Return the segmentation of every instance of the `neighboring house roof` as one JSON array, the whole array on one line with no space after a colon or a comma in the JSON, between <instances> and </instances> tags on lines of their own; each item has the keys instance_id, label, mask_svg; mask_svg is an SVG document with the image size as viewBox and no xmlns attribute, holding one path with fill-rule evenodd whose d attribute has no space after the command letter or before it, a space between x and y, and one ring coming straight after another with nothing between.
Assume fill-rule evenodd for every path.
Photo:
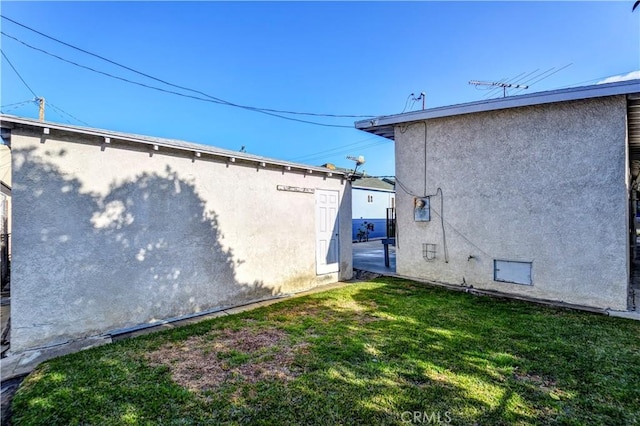
<instances>
[{"instance_id":1,"label":"neighboring house roof","mask_svg":"<svg viewBox=\"0 0 640 426\"><path fill-rule=\"evenodd\" d=\"M382 181L389 183L389 184L394 186L395 189L395 186L396 182L395 177L386 177L381 179L384 180Z\"/></svg>"},{"instance_id":2,"label":"neighboring house roof","mask_svg":"<svg viewBox=\"0 0 640 426\"><path fill-rule=\"evenodd\" d=\"M310 173L317 172L329 176L344 177L345 173L341 171L280 160L204 145L177 140L132 134L100 129L49 122L41 122L35 119L1 114L0 119L1 128L41 128L44 135L55 130L61 134L77 134L101 144L117 144L123 146L134 146L146 148L151 152L161 154L164 150L174 152L179 151L195 158L213 157L234 163L251 163L259 167L274 166L288 170ZM3 131L3 138L9 136Z\"/></svg>"},{"instance_id":3,"label":"neighboring house roof","mask_svg":"<svg viewBox=\"0 0 640 426\"><path fill-rule=\"evenodd\" d=\"M356 179L352 184L352 188L357 189L370 189L391 192L395 191L394 185L387 182L377 178L365 177L360 179Z\"/></svg>"},{"instance_id":4,"label":"neighboring house roof","mask_svg":"<svg viewBox=\"0 0 640 426\"><path fill-rule=\"evenodd\" d=\"M637 126L635 131L630 132L630 142L640 147L640 79L626 81L541 92L488 100L434 108L394 115L378 117L359 121L355 123L355 128L393 140L395 124L414 122L437 118L488 111L560 102L618 95L629 95L630 100L635 102L629 112L630 121L634 121Z\"/></svg>"},{"instance_id":5,"label":"neighboring house roof","mask_svg":"<svg viewBox=\"0 0 640 426\"><path fill-rule=\"evenodd\" d=\"M320 167L327 168L331 170L334 170L346 173L352 173L355 171L352 169L350 169L342 167L335 166L335 165L330 163L326 163L318 167Z\"/></svg>"}]
</instances>

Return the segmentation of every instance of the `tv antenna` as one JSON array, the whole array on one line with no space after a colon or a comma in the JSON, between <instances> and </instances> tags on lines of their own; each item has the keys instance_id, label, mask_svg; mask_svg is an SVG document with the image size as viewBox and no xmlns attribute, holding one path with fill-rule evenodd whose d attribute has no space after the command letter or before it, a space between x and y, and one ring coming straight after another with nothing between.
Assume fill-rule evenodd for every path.
<instances>
[{"instance_id":1,"label":"tv antenna","mask_svg":"<svg viewBox=\"0 0 640 426\"><path fill-rule=\"evenodd\" d=\"M526 85L524 85L512 84L500 82L488 82L473 80L472 80L468 83L476 86L481 85L493 86L502 87L503 89L503 97L506 97L506 89L509 88L516 88L527 89L530 87Z\"/></svg>"}]
</instances>

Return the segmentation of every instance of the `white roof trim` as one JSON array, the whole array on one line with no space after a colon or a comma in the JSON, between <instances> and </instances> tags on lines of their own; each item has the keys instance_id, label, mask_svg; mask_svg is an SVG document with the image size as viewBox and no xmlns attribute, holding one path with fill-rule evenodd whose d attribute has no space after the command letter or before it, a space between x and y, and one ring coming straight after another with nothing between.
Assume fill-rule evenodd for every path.
<instances>
[{"instance_id":1,"label":"white roof trim","mask_svg":"<svg viewBox=\"0 0 640 426\"><path fill-rule=\"evenodd\" d=\"M388 138L393 139L393 127L398 124L451 116L504 109L593 98L620 95L626 95L640 93L640 79L626 81L542 92L538 92L524 95L488 100L435 108L388 116L383 116L356 122L355 128Z\"/></svg>"},{"instance_id":2,"label":"white roof trim","mask_svg":"<svg viewBox=\"0 0 640 426\"><path fill-rule=\"evenodd\" d=\"M352 183L352 189L367 191L383 192L390 193L395 193L395 190L393 189L373 188L374 187L356 186L358 185Z\"/></svg>"},{"instance_id":3,"label":"white roof trim","mask_svg":"<svg viewBox=\"0 0 640 426\"><path fill-rule=\"evenodd\" d=\"M117 132L113 131L48 122L43 122L33 119L1 114L0 121L3 127L26 127L47 129L99 137L111 146L117 140L147 146L156 153L161 154L162 147L189 152L199 158L203 153L219 157L227 158L232 162L239 160L261 164L283 167L287 170L295 169L307 173L311 171L322 173L329 177L344 178L345 173L335 170L330 170L326 168L285 161L228 150L211 146L198 144L177 140Z\"/></svg>"}]
</instances>

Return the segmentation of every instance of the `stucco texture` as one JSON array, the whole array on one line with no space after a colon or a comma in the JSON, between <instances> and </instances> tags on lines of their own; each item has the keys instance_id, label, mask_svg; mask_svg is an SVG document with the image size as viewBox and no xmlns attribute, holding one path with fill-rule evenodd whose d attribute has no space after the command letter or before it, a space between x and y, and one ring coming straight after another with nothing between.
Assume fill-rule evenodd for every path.
<instances>
[{"instance_id":1,"label":"stucco texture","mask_svg":"<svg viewBox=\"0 0 640 426\"><path fill-rule=\"evenodd\" d=\"M424 279L595 307L626 310L629 272L627 160L626 141L626 101L624 96L617 96L462 115L430 120L423 122L400 126L395 129L397 178L404 188L397 186L398 225L397 270L399 274ZM493 259L532 262L532 286L494 281ZM431 194L431 222L415 222L413 218L413 197ZM436 244L436 259L427 261L422 255L422 243Z\"/></svg>"},{"instance_id":2,"label":"stucco texture","mask_svg":"<svg viewBox=\"0 0 640 426\"><path fill-rule=\"evenodd\" d=\"M12 286L12 353L127 327L310 288L317 285L352 277L350 183L341 178L288 172L284 170L225 163L130 149L106 147L83 141L80 135L42 137L24 129L12 131L14 223ZM333 190L339 192L340 272L316 275L316 249L315 196L311 193L277 191L277 185Z\"/></svg>"}]
</instances>

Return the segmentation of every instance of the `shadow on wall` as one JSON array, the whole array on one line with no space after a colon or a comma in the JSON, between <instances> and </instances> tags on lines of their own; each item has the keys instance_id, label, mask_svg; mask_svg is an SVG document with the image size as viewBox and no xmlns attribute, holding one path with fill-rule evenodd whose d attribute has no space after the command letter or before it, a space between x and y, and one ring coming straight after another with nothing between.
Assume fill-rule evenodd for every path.
<instances>
[{"instance_id":1,"label":"shadow on wall","mask_svg":"<svg viewBox=\"0 0 640 426\"><path fill-rule=\"evenodd\" d=\"M133 181L111 186L107 196L81 193L81 182L60 172L55 165L35 156L34 149L15 149L14 153L15 261L13 272L17 285L22 285L17 302L28 304L28 318L23 317L14 330L18 335L20 327L44 327L45 336L88 334L196 312L218 306L235 304L276 294L279 289L265 288L262 282L240 283L236 281L233 251L221 245L222 236L215 211L205 211L205 203L196 192L194 184L180 178L168 165L163 174L141 173ZM45 153L51 157L68 155L63 149Z\"/></svg>"}]
</instances>

